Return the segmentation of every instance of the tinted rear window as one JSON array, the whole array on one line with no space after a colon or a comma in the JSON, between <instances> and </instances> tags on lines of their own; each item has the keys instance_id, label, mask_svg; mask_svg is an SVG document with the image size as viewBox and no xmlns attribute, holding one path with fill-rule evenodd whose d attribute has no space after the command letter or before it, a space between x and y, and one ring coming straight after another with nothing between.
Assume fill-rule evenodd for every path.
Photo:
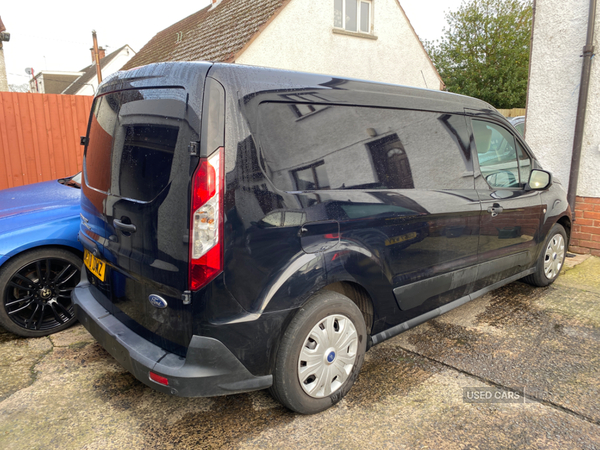
<instances>
[{"instance_id":1,"label":"tinted rear window","mask_svg":"<svg viewBox=\"0 0 600 450\"><path fill-rule=\"evenodd\" d=\"M122 129L125 136L120 158L118 196L143 200L151 200L162 191L169 181L174 149L177 142L178 128L170 126L146 125L128 125ZM116 151L114 156L119 157Z\"/></svg>"},{"instance_id":2,"label":"tinted rear window","mask_svg":"<svg viewBox=\"0 0 600 450\"><path fill-rule=\"evenodd\" d=\"M105 95L95 100L88 136L89 140L85 155L84 170L86 183L91 188L118 196L143 201L149 201L156 197L167 185L171 177L173 155L177 146L186 110L186 92L182 89L148 89L122 91Z\"/></svg>"},{"instance_id":3,"label":"tinted rear window","mask_svg":"<svg viewBox=\"0 0 600 450\"><path fill-rule=\"evenodd\" d=\"M472 162L470 158L469 135L464 117L438 113L363 107L310 104L264 103L259 106L258 140L261 148L265 171L278 188L285 191L302 191L346 189L473 189Z\"/></svg>"}]
</instances>

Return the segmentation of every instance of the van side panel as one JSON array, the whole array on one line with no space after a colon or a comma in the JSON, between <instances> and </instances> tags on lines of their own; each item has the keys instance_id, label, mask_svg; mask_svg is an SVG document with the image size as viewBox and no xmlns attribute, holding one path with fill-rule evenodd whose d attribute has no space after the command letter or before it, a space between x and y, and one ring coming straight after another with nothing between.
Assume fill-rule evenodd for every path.
<instances>
[{"instance_id":1,"label":"van side panel","mask_svg":"<svg viewBox=\"0 0 600 450\"><path fill-rule=\"evenodd\" d=\"M271 85L269 77L259 75L269 70L242 68L233 72L217 64L210 74L228 88L226 229L227 239L225 285L246 312L254 314L298 307L320 287L339 280L353 280L367 289L375 303L375 330L384 329L462 296L472 288L475 280L464 276L465 282L444 295L434 292L416 303L394 298L393 288L406 286L436 274L445 273L475 264L477 257L480 205L474 187L468 132L462 114L411 111L414 99L380 95L375 91L363 97L353 91L350 102L344 98L346 85L362 83L353 81L337 84L335 79L291 73L278 74L277 85ZM339 233L322 233L323 268L315 262L294 272L283 284L281 276L307 253L302 240L304 225L330 221L338 222ZM354 145L354 156L340 152L319 159L296 149L303 140L312 153L320 148L341 149ZM357 101L394 104L391 110L347 106ZM352 134L352 130L343 131L346 125L362 131L362 142L338 143ZM284 171L277 172L274 154L262 151L268 145L280 150ZM453 107L424 99L420 107L454 111ZM413 153L411 140L430 148L430 154L422 156ZM293 126L315 130L308 142L305 134L294 135ZM346 166L347 174L330 171L333 159ZM438 154L446 160L436 159L436 149L452 148L453 156ZM440 192L440 179L448 178L447 191ZM413 121L401 134L402 124L407 118ZM388 167L404 174L399 179ZM428 147L421 144L424 138L432 142ZM272 295L273 287L279 287L279 293ZM323 123L330 124L326 132Z\"/></svg>"},{"instance_id":2,"label":"van side panel","mask_svg":"<svg viewBox=\"0 0 600 450\"><path fill-rule=\"evenodd\" d=\"M472 141L475 164L481 175L476 178L476 188L482 205L480 225L480 237L478 261L478 280L475 289L477 291L528 269L536 263L538 244L546 238L540 232L543 210L540 191L528 190L527 186L530 170L536 166L536 161L518 142L514 128L507 126L496 120L483 120L473 116L469 121L474 138Z\"/></svg>"},{"instance_id":3,"label":"van side panel","mask_svg":"<svg viewBox=\"0 0 600 450\"><path fill-rule=\"evenodd\" d=\"M258 152L265 174L276 190L290 196L289 209L280 208L266 215L259 223L269 221L271 231L283 228L293 229L289 216L301 221L301 240L317 224L338 223L337 230L323 231L313 247L332 254L332 260L348 265L347 273L362 278L363 265L354 265L355 258L373 260L379 273L371 272L362 285L369 290L376 290L383 279L396 294L397 304L409 319L417 307L436 308L468 293L475 281L476 271L454 279L445 290L443 285L430 286L426 279L468 267L477 262L480 203L474 187L468 132L464 116L421 111L312 103L262 102L252 116L258 117L254 133L259 145ZM386 312L385 319L376 319L374 328L390 326L403 319L400 315ZM319 95L298 90L289 98L316 99ZM410 286L417 283L422 287L419 296L412 295ZM282 224L272 223L271 217L283 220ZM382 308L388 310L390 306L383 303Z\"/></svg>"}]
</instances>

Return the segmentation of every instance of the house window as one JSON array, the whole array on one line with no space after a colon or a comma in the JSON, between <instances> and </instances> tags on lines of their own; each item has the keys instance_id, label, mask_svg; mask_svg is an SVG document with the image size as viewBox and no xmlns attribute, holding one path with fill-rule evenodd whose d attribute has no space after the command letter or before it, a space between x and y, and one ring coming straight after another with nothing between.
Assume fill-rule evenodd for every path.
<instances>
[{"instance_id":1,"label":"house window","mask_svg":"<svg viewBox=\"0 0 600 450\"><path fill-rule=\"evenodd\" d=\"M352 32L371 33L371 22L372 0L334 0L334 27L344 29Z\"/></svg>"},{"instance_id":2,"label":"house window","mask_svg":"<svg viewBox=\"0 0 600 450\"><path fill-rule=\"evenodd\" d=\"M328 108L328 105L306 104L297 103L295 104L291 104L290 107L298 119L301 119L308 116Z\"/></svg>"},{"instance_id":3,"label":"house window","mask_svg":"<svg viewBox=\"0 0 600 450\"><path fill-rule=\"evenodd\" d=\"M330 185L323 159L320 161L305 167L291 171L292 174L296 183L297 189L302 191L309 190L314 190L329 189Z\"/></svg>"}]
</instances>

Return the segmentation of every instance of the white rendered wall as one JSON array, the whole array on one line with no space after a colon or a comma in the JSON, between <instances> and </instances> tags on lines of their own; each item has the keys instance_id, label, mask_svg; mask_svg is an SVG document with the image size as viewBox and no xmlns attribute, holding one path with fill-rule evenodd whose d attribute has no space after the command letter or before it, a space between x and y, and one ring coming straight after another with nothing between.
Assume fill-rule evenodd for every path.
<instances>
[{"instance_id":1,"label":"white rendered wall","mask_svg":"<svg viewBox=\"0 0 600 450\"><path fill-rule=\"evenodd\" d=\"M1 48L0 46L0 92L3 91L8 91L9 89L6 70L4 55L2 46Z\"/></svg>"},{"instance_id":2,"label":"white rendered wall","mask_svg":"<svg viewBox=\"0 0 600 450\"><path fill-rule=\"evenodd\" d=\"M586 40L589 0L536 0L536 6L526 127L526 140L544 167L554 173L562 182L566 190L568 185L582 66L582 50ZM589 197L600 197L600 68L595 57L592 63L592 69L577 195ZM595 51L599 53L600 14L596 18Z\"/></svg>"},{"instance_id":3,"label":"white rendered wall","mask_svg":"<svg viewBox=\"0 0 600 450\"><path fill-rule=\"evenodd\" d=\"M274 20L242 54L236 59L236 63L318 73L433 89L440 89L440 81L418 39L396 0L373 0L373 30L376 40L333 33L334 0L292 0Z\"/></svg>"}]
</instances>

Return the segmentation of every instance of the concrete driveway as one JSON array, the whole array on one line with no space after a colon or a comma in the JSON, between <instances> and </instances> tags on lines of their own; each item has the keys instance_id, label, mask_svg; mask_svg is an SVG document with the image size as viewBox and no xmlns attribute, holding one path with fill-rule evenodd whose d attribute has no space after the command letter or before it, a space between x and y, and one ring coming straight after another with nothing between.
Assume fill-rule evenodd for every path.
<instances>
[{"instance_id":1,"label":"concrete driveway","mask_svg":"<svg viewBox=\"0 0 600 450\"><path fill-rule=\"evenodd\" d=\"M0 449L113 449L258 448L369 448L482 449L499 448L600 449L600 258L590 258L565 273L549 288L533 288L518 281L375 347L368 352L359 380L344 400L326 412L313 416L294 415L274 402L265 391L210 399L186 399L169 397L145 387L126 372L79 325L48 338L22 339L0 330ZM476 396L509 399L513 403L473 403Z\"/></svg>"}]
</instances>

